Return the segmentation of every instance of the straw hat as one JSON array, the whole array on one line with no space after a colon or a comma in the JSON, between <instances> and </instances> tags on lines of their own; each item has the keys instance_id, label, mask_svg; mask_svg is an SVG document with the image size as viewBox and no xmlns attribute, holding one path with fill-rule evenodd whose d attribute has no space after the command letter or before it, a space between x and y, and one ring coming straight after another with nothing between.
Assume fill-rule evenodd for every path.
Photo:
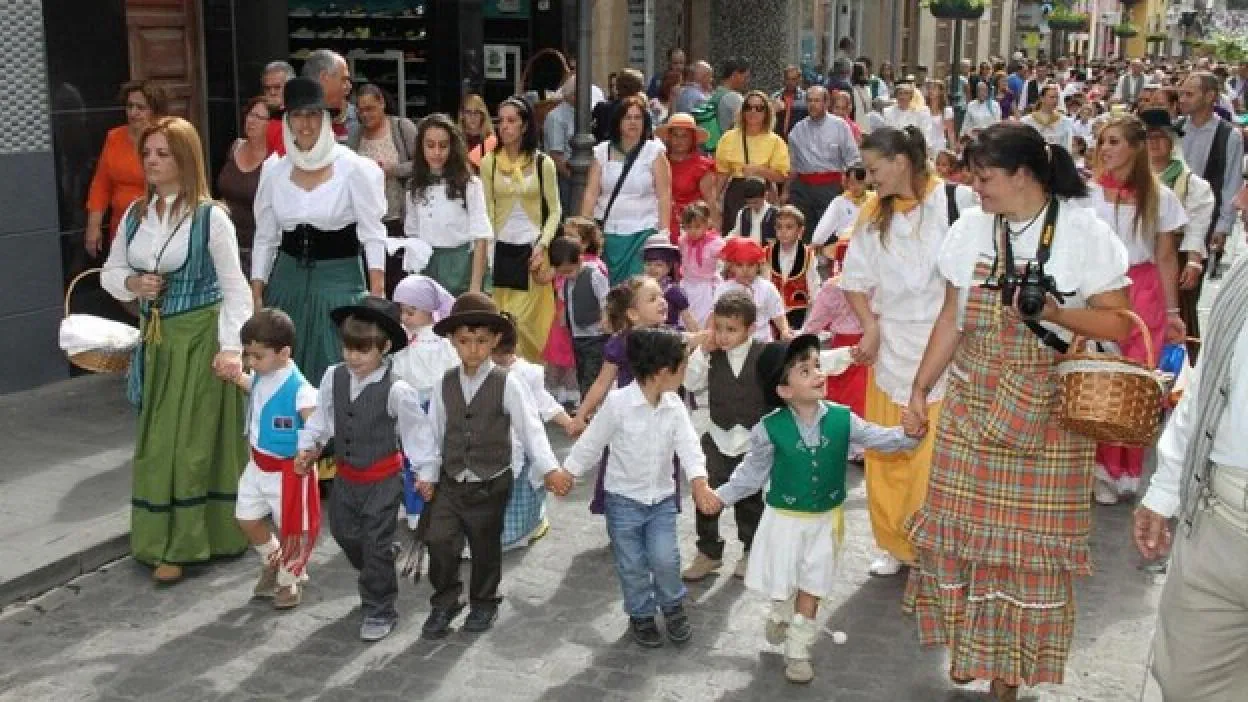
<instances>
[{"instance_id":1,"label":"straw hat","mask_svg":"<svg viewBox=\"0 0 1248 702\"><path fill-rule=\"evenodd\" d=\"M693 131L695 135L695 144L700 145L709 140L709 133L704 129L698 126L695 120L689 113L679 112L670 116L667 122L661 125L654 130L656 135L661 139L667 139L669 134L672 129L688 129Z\"/></svg>"}]
</instances>

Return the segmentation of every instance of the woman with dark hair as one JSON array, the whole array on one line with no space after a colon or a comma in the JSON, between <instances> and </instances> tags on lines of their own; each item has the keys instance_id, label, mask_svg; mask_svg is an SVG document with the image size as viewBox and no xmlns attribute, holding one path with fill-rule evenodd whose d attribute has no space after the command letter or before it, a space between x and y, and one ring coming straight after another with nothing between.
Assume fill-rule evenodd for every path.
<instances>
[{"instance_id":1,"label":"woman with dark hair","mask_svg":"<svg viewBox=\"0 0 1248 702\"><path fill-rule=\"evenodd\" d=\"M1111 117L1099 132L1096 143L1097 164L1095 181L1089 188L1089 197L1079 203L1089 208L1117 234L1127 251L1131 285L1128 291L1132 309L1147 325L1152 347L1159 351L1165 342L1183 341L1186 337L1185 326L1179 313L1179 273L1178 250L1188 218L1179 197L1159 182L1150 165L1145 125L1136 116L1126 114ZM1096 480L1093 493L1098 503L1111 505L1138 492L1143 469L1144 448L1101 445L1097 452ZM1124 355L1142 362L1148 361L1145 341L1138 329L1134 329L1120 347ZM1203 241L1187 242L1189 249L1194 242L1203 250Z\"/></svg>"},{"instance_id":2,"label":"woman with dark hair","mask_svg":"<svg viewBox=\"0 0 1248 702\"><path fill-rule=\"evenodd\" d=\"M132 203L145 194L146 182L139 156L138 139L145 128L167 113L168 99L166 91L158 84L143 79L123 83L119 92L119 99L125 107L126 124L109 130L92 179L87 200L87 220L84 233L84 245L88 254L94 257L100 254L104 243L103 227L105 211L109 213L108 236L110 243L116 235L123 214Z\"/></svg>"},{"instance_id":3,"label":"woman with dark hair","mask_svg":"<svg viewBox=\"0 0 1248 702\"><path fill-rule=\"evenodd\" d=\"M650 100L649 105L653 125L658 126L666 123L672 114L671 108L676 90L680 88L683 80L683 73L675 70L669 70L664 75L659 85L658 94Z\"/></svg>"},{"instance_id":4,"label":"woman with dark hair","mask_svg":"<svg viewBox=\"0 0 1248 702\"><path fill-rule=\"evenodd\" d=\"M861 151L869 182L876 188L862 204L845 257L840 286L863 329L863 336L852 352L856 363L873 366L866 401L866 420L896 426L909 399L914 376L940 306L944 285L936 270L936 258L949 227L948 197L941 181L930 171L924 133L918 126L902 130L882 126L864 138ZM892 454L866 452L868 509L879 552L869 568L874 576L893 576L916 557L903 528L905 519L923 503L932 448L928 439L911 452ZM943 384L937 387L924 409L925 416L938 417Z\"/></svg>"},{"instance_id":5,"label":"woman with dark hair","mask_svg":"<svg viewBox=\"0 0 1248 702\"><path fill-rule=\"evenodd\" d=\"M605 238L603 257L607 265L611 284L615 285L643 271L642 250L647 239L658 232L670 238L671 196L671 172L662 141L654 138L649 114L641 97L629 96L622 99L612 115L608 140L596 145L581 209L582 215L592 216L600 222Z\"/></svg>"},{"instance_id":6,"label":"woman with dark hair","mask_svg":"<svg viewBox=\"0 0 1248 702\"><path fill-rule=\"evenodd\" d=\"M404 269L410 273L422 272L437 281L455 298L466 292L482 292L490 245L493 235L481 179L472 173L460 130L447 115L436 113L424 118L419 125L406 205L405 235L422 242L424 251L409 249L405 256Z\"/></svg>"},{"instance_id":7,"label":"woman with dark hair","mask_svg":"<svg viewBox=\"0 0 1248 702\"><path fill-rule=\"evenodd\" d=\"M244 106L242 128L243 136L234 142L216 181L217 191L234 224L238 241L240 258L244 274L250 275L251 252L255 229L254 208L255 195L259 184L262 164L268 155L266 141L267 125L271 116L266 96L257 96L249 100Z\"/></svg>"},{"instance_id":8,"label":"woman with dark hair","mask_svg":"<svg viewBox=\"0 0 1248 702\"><path fill-rule=\"evenodd\" d=\"M743 189L748 178L758 176L769 183L769 192L788 178L790 168L789 153L786 141L773 131L775 118L772 103L765 93L755 90L747 94L737 115L735 127L722 135L716 147L715 158L717 171L727 184L723 192L721 215L721 232L731 232L736 222L738 213L744 205Z\"/></svg>"},{"instance_id":9,"label":"woman with dark hair","mask_svg":"<svg viewBox=\"0 0 1248 702\"><path fill-rule=\"evenodd\" d=\"M1024 124L1031 126L1041 133L1048 143L1061 146L1069 153L1072 149L1073 130L1071 121L1062 113L1058 111L1061 88L1056 82L1048 82L1040 88L1040 98L1035 110L1020 120Z\"/></svg>"},{"instance_id":10,"label":"woman with dark hair","mask_svg":"<svg viewBox=\"0 0 1248 702\"><path fill-rule=\"evenodd\" d=\"M1127 254L1120 240L1092 211L1067 202L1088 192L1066 150L1046 143L1036 130L1014 122L989 126L967 147L966 160L983 209L970 208L952 227L939 255L938 271L945 284L941 308L916 375L904 422L936 434L926 501L907 523L908 534L919 556L906 590L905 609L918 615L921 643L948 647L951 659L950 678L959 685L986 678L998 700L1016 700L1020 684L1062 683L1075 623L1074 576L1090 574L1089 532L1095 441L1063 430L1057 418L1057 348L1074 333L1090 339L1121 340L1128 334ZM1043 269L1063 296L1048 294L1032 327L1020 312L1017 294L1006 298L1000 286L1001 272L1046 258ZM925 418L930 397L949 368L948 383L939 424L932 429Z\"/></svg>"},{"instance_id":11,"label":"woman with dark hair","mask_svg":"<svg viewBox=\"0 0 1248 702\"><path fill-rule=\"evenodd\" d=\"M328 366L341 360L341 337L330 317L330 310L356 303L367 294L385 295L386 232L381 220L386 210L383 173L378 164L336 143L331 116L319 81L295 77L284 86L283 138L286 155L265 164L255 199L256 233L253 248L251 275L256 307L275 306L290 315L299 334L293 357L306 378L321 378Z\"/></svg>"},{"instance_id":12,"label":"woman with dark hair","mask_svg":"<svg viewBox=\"0 0 1248 702\"><path fill-rule=\"evenodd\" d=\"M551 283L553 276L546 251L557 232L562 213L554 161L538 149L538 128L531 105L522 97L512 97L503 101L498 108L498 146L483 158L480 172L488 215L495 236L493 263L493 296L501 311L509 312L515 319L519 337L517 352L531 362L540 364L555 312L555 300Z\"/></svg>"}]
</instances>

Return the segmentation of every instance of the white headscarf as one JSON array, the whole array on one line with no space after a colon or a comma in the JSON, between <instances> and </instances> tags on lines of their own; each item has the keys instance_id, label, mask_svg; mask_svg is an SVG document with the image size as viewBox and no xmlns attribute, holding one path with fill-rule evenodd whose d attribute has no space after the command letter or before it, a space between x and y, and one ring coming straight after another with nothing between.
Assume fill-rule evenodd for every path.
<instances>
[{"instance_id":1,"label":"white headscarf","mask_svg":"<svg viewBox=\"0 0 1248 702\"><path fill-rule=\"evenodd\" d=\"M286 154L290 156L295 167L307 171L316 171L331 165L337 157L338 153L335 147L337 143L333 131L333 125L329 112L323 110L321 129L317 141L310 151L301 151L295 143L293 131L289 119L291 113L287 112L282 119L283 131L283 141L285 146Z\"/></svg>"}]
</instances>

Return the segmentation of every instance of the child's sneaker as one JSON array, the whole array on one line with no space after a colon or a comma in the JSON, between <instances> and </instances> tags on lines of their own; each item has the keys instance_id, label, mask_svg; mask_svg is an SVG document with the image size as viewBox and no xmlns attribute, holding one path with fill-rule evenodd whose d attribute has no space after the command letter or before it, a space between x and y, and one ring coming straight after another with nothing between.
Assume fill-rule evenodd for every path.
<instances>
[{"instance_id":1,"label":"child's sneaker","mask_svg":"<svg viewBox=\"0 0 1248 702\"><path fill-rule=\"evenodd\" d=\"M630 619L630 627L632 636L637 643L643 647L652 648L661 647L663 642L662 635L658 628L654 617L634 617Z\"/></svg>"},{"instance_id":2,"label":"child's sneaker","mask_svg":"<svg viewBox=\"0 0 1248 702\"><path fill-rule=\"evenodd\" d=\"M291 609L299 605L301 601L301 589L297 583L285 587L276 589L274 597L274 608L280 610Z\"/></svg>"},{"instance_id":3,"label":"child's sneaker","mask_svg":"<svg viewBox=\"0 0 1248 702\"><path fill-rule=\"evenodd\" d=\"M678 606L669 612L664 612L664 620L667 636L673 643L680 644L687 642L692 637L692 628L687 615L684 611L682 606Z\"/></svg>"},{"instance_id":4,"label":"child's sneaker","mask_svg":"<svg viewBox=\"0 0 1248 702\"><path fill-rule=\"evenodd\" d=\"M683 571L681 575L682 580L689 582L696 582L701 581L720 568L722 564L722 559L713 559L699 551L690 566Z\"/></svg>"},{"instance_id":5,"label":"child's sneaker","mask_svg":"<svg viewBox=\"0 0 1248 702\"><path fill-rule=\"evenodd\" d=\"M263 566L260 576L253 590L253 597L258 598L274 598L278 593L278 587L277 580L279 568L276 564L272 566Z\"/></svg>"},{"instance_id":6,"label":"child's sneaker","mask_svg":"<svg viewBox=\"0 0 1248 702\"><path fill-rule=\"evenodd\" d=\"M397 622L397 617L365 617L362 622L360 630L360 638L366 642L374 642L379 641L387 637L393 630Z\"/></svg>"}]
</instances>

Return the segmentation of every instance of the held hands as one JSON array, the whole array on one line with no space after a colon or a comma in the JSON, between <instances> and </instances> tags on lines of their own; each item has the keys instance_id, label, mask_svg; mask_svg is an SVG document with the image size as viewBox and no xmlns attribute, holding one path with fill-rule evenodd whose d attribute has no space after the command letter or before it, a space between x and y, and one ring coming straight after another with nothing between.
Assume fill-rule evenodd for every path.
<instances>
[{"instance_id":1,"label":"held hands","mask_svg":"<svg viewBox=\"0 0 1248 702\"><path fill-rule=\"evenodd\" d=\"M294 462L294 469L296 474L301 476L308 474L312 467L319 458L320 454L319 448L315 449L310 449L300 450L296 455Z\"/></svg>"},{"instance_id":2,"label":"held hands","mask_svg":"<svg viewBox=\"0 0 1248 702\"><path fill-rule=\"evenodd\" d=\"M565 433L571 438L575 438L584 432L587 426L585 421L579 417L572 417L569 424L565 428Z\"/></svg>"},{"instance_id":3,"label":"held hands","mask_svg":"<svg viewBox=\"0 0 1248 702\"><path fill-rule=\"evenodd\" d=\"M541 245L535 245L533 248L529 264L529 271L536 271L547 261L546 254L546 247Z\"/></svg>"},{"instance_id":4,"label":"held hands","mask_svg":"<svg viewBox=\"0 0 1248 702\"><path fill-rule=\"evenodd\" d=\"M1167 313L1166 325L1164 332L1164 338L1167 343L1183 343L1186 339L1186 327L1184 322L1177 311Z\"/></svg>"},{"instance_id":5,"label":"held hands","mask_svg":"<svg viewBox=\"0 0 1248 702\"><path fill-rule=\"evenodd\" d=\"M416 480L414 484L414 488L427 503L433 499L435 490L435 484L421 480Z\"/></svg>"},{"instance_id":6,"label":"held hands","mask_svg":"<svg viewBox=\"0 0 1248 702\"><path fill-rule=\"evenodd\" d=\"M910 404L902 412L902 425L904 433L909 437L915 439L921 439L925 437L929 429L929 425L926 407L926 398L915 392L911 398Z\"/></svg>"},{"instance_id":7,"label":"held hands","mask_svg":"<svg viewBox=\"0 0 1248 702\"><path fill-rule=\"evenodd\" d=\"M722 501L718 496L709 486L705 478L700 478L693 481L692 486L693 498L698 510L705 515L710 516L716 515L723 509L724 505Z\"/></svg>"},{"instance_id":8,"label":"held hands","mask_svg":"<svg viewBox=\"0 0 1248 702\"><path fill-rule=\"evenodd\" d=\"M879 331L877 326L873 325L865 329L862 337L859 341L857 345L851 348L851 356L856 364L867 366L872 365L875 361L878 354L880 343Z\"/></svg>"},{"instance_id":9,"label":"held hands","mask_svg":"<svg viewBox=\"0 0 1248 702\"><path fill-rule=\"evenodd\" d=\"M567 470L559 468L546 473L544 480L545 486L548 491L559 497L563 497L568 494L575 484L575 479Z\"/></svg>"},{"instance_id":10,"label":"held hands","mask_svg":"<svg viewBox=\"0 0 1248 702\"><path fill-rule=\"evenodd\" d=\"M1198 261L1188 261L1180 272L1178 283L1179 290L1193 290L1202 277L1204 270L1203 264Z\"/></svg>"},{"instance_id":11,"label":"held hands","mask_svg":"<svg viewBox=\"0 0 1248 702\"><path fill-rule=\"evenodd\" d=\"M230 351L222 350L216 354L213 363L213 370L215 375L222 380L228 382L236 382L243 372L243 366L240 354L236 351Z\"/></svg>"},{"instance_id":12,"label":"held hands","mask_svg":"<svg viewBox=\"0 0 1248 702\"><path fill-rule=\"evenodd\" d=\"M1169 524L1168 519L1143 506L1138 506L1134 513L1133 520L1133 535L1136 546L1142 556L1149 560L1157 560L1169 554L1172 542L1172 535Z\"/></svg>"}]
</instances>

